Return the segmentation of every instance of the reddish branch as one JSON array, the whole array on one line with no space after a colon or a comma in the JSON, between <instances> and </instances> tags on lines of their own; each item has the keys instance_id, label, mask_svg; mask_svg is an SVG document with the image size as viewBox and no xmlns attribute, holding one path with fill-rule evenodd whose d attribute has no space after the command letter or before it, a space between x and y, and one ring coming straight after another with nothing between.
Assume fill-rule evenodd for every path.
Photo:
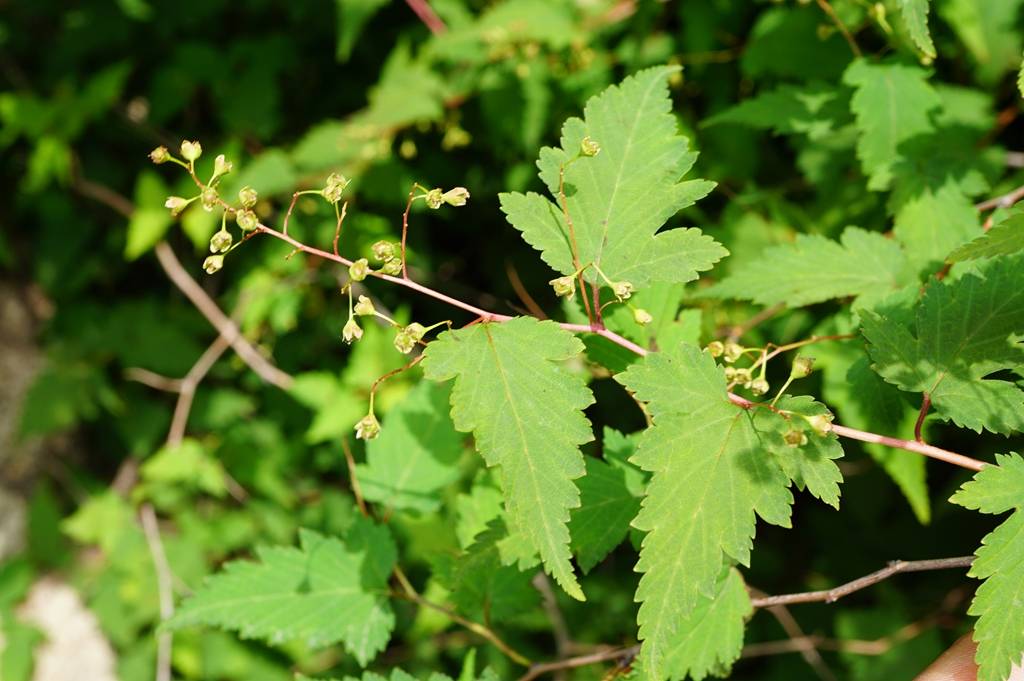
<instances>
[{"instance_id":1,"label":"reddish branch","mask_svg":"<svg viewBox=\"0 0 1024 681\"><path fill-rule=\"evenodd\" d=\"M447 28L443 21L440 19L426 0L406 0L406 3L435 36L445 33Z\"/></svg>"}]
</instances>

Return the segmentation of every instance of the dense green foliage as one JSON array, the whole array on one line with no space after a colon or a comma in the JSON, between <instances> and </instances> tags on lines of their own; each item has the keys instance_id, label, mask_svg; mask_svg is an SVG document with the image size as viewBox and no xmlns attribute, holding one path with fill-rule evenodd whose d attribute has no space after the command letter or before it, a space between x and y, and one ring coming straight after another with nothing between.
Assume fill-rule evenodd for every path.
<instances>
[{"instance_id":1,"label":"dense green foliage","mask_svg":"<svg viewBox=\"0 0 1024 681\"><path fill-rule=\"evenodd\" d=\"M518 678L531 665L604 651L604 659L557 672L570 679L796 678L909 679L972 627L983 681L1001 681L1024 650L1024 463L1024 286L1019 109L1024 0L834 0L830 2L465 0L254 3L122 1L17 3L0 20L0 172L13 197L0 213L3 296L31 313L31 329L4 316L0 348L32 378L26 393L7 379L13 435L0 445L0 484L26 498L25 540L0 553L0 680L28 681L43 635L18 605L45 575L75 587L116 654L119 679L241 680ZM977 554L971 568L899 575L836 602L792 605L791 620L756 607L762 595L828 589L898 560ZM822 657L765 653L797 627L818 637ZM986 464L976 473L919 455L915 438Z\"/></svg>"}]
</instances>

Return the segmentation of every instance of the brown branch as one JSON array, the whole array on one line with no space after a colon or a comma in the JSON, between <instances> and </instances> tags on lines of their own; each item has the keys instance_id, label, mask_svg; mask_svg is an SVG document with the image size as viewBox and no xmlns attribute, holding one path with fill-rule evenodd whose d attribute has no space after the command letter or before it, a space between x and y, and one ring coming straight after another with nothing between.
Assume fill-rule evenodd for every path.
<instances>
[{"instance_id":1,"label":"brown branch","mask_svg":"<svg viewBox=\"0 0 1024 681\"><path fill-rule=\"evenodd\" d=\"M1020 186L1007 193L979 203L974 206L978 211L982 212L999 208L1009 208L1019 201L1024 197L1024 186Z\"/></svg>"},{"instance_id":2,"label":"brown branch","mask_svg":"<svg viewBox=\"0 0 1024 681\"><path fill-rule=\"evenodd\" d=\"M632 660L640 651L640 645L628 646L630 647L619 648L583 655L531 666L527 673L520 677L517 681L530 681L550 672L587 666L604 662L619 660Z\"/></svg>"},{"instance_id":3,"label":"brown branch","mask_svg":"<svg viewBox=\"0 0 1024 681\"><path fill-rule=\"evenodd\" d=\"M548 319L547 315L527 290L523 284L514 266L510 261L506 261L505 266L507 276L512 287L517 296L531 314L539 319L544 320Z\"/></svg>"},{"instance_id":4,"label":"brown branch","mask_svg":"<svg viewBox=\"0 0 1024 681\"><path fill-rule=\"evenodd\" d=\"M917 419L915 423L914 431L915 441L920 443L924 443L922 435L922 427L931 405L931 400L930 396L926 391L922 395L922 402Z\"/></svg>"},{"instance_id":5,"label":"brown branch","mask_svg":"<svg viewBox=\"0 0 1024 681\"><path fill-rule=\"evenodd\" d=\"M858 58L862 57L862 53L853 36L831 6L828 0L816 0L818 5L829 17L839 30L849 46L854 55Z\"/></svg>"},{"instance_id":6,"label":"brown branch","mask_svg":"<svg viewBox=\"0 0 1024 681\"><path fill-rule=\"evenodd\" d=\"M439 35L444 34L447 30L446 25L434 11L427 0L406 0L406 3L434 35Z\"/></svg>"},{"instance_id":7,"label":"brown branch","mask_svg":"<svg viewBox=\"0 0 1024 681\"><path fill-rule=\"evenodd\" d=\"M143 368L135 367L130 367L125 370L124 374L126 379L140 383L154 389L163 391L176 393L180 392L182 380L168 377L161 375Z\"/></svg>"},{"instance_id":8,"label":"brown branch","mask_svg":"<svg viewBox=\"0 0 1024 681\"><path fill-rule=\"evenodd\" d=\"M789 638L791 642L807 638L798 622L784 605L776 605L765 609L775 618ZM802 647L797 649L805 661L823 681L837 681L837 677L827 665L814 645L807 647ZM758 590L750 588L752 595L763 597L767 595Z\"/></svg>"},{"instance_id":9,"label":"brown branch","mask_svg":"<svg viewBox=\"0 0 1024 681\"><path fill-rule=\"evenodd\" d=\"M883 581L899 573L970 567L974 559L973 555L950 558L914 561L893 561L887 567L834 588L825 590L755 598L751 599L752 606L762 608L799 603L820 602L831 603L845 596Z\"/></svg>"},{"instance_id":10,"label":"brown branch","mask_svg":"<svg viewBox=\"0 0 1024 681\"><path fill-rule=\"evenodd\" d=\"M356 472L356 466L354 458L346 437L341 437L341 443L350 477L350 482L357 506L361 514L365 517L369 517L369 512L363 496Z\"/></svg>"},{"instance_id":11,"label":"brown branch","mask_svg":"<svg viewBox=\"0 0 1024 681\"><path fill-rule=\"evenodd\" d=\"M564 617L558 606L555 594L550 581L545 573L539 571L532 580L532 584L542 596L542 606L551 625L556 645L557 657L562 658L568 655L573 646L573 642Z\"/></svg>"},{"instance_id":12,"label":"brown branch","mask_svg":"<svg viewBox=\"0 0 1024 681\"><path fill-rule=\"evenodd\" d=\"M216 362L230 346L225 336L218 336L215 340L200 357L186 375L180 382L177 399L171 423L166 440L167 446L176 446L182 443L185 433L188 419L196 390L199 384Z\"/></svg>"},{"instance_id":13,"label":"brown branch","mask_svg":"<svg viewBox=\"0 0 1024 681\"><path fill-rule=\"evenodd\" d=\"M166 623L174 614L173 579L160 536L158 524L153 507L149 504L144 504L140 509L140 519L157 577L161 621ZM160 631L157 636L158 642L155 677L156 681L171 681L171 658L173 639L171 631Z\"/></svg>"},{"instance_id":14,"label":"brown branch","mask_svg":"<svg viewBox=\"0 0 1024 681\"><path fill-rule=\"evenodd\" d=\"M772 306L764 308L744 323L732 327L728 334L728 338L734 341L738 340L749 331L780 312L785 309L785 305L781 304L777 304Z\"/></svg>"}]
</instances>

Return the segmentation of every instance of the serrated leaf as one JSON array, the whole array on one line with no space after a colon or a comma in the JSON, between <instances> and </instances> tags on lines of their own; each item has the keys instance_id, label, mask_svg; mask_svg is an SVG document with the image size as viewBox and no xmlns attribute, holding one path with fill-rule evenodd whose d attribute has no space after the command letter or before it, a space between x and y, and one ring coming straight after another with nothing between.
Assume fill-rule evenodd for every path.
<instances>
[{"instance_id":1,"label":"serrated leaf","mask_svg":"<svg viewBox=\"0 0 1024 681\"><path fill-rule=\"evenodd\" d=\"M929 132L934 128L928 114L942 103L926 79L926 72L919 68L895 63L874 65L860 58L847 67L843 81L857 89L850 103L860 135L857 146L857 154L865 174L869 177L868 188L872 190L883 190L888 188L892 180L894 165L903 158L899 145L915 136Z\"/></svg>"},{"instance_id":2,"label":"serrated leaf","mask_svg":"<svg viewBox=\"0 0 1024 681\"><path fill-rule=\"evenodd\" d=\"M848 107L848 91L822 84L812 83L800 86L782 85L771 91L763 92L752 98L742 100L736 105L704 120L702 126L707 127L723 124L738 124L760 129L772 130L776 134L803 134L812 140L820 140L832 135L849 118Z\"/></svg>"},{"instance_id":3,"label":"serrated leaf","mask_svg":"<svg viewBox=\"0 0 1024 681\"><path fill-rule=\"evenodd\" d=\"M1024 347L1010 337L1024 331L1024 257L1010 257L985 262L978 269L952 282L931 282L912 315L904 310L865 310L862 314L862 328L875 369L885 380L906 391L927 393L939 414L963 427L1002 433L1024 430L1024 393L1013 382L985 377L997 371L1018 366L1024 359Z\"/></svg>"},{"instance_id":4,"label":"serrated leaf","mask_svg":"<svg viewBox=\"0 0 1024 681\"><path fill-rule=\"evenodd\" d=\"M730 568L717 586L713 597L702 600L679 624L676 636L671 641L666 663L667 678L672 680L690 678L699 681L708 676L726 676L731 664L739 657L742 650L745 622L754 611L743 579L735 568Z\"/></svg>"},{"instance_id":5,"label":"serrated leaf","mask_svg":"<svg viewBox=\"0 0 1024 681\"><path fill-rule=\"evenodd\" d=\"M440 503L439 491L459 477L457 464L462 450L462 437L451 423L448 404L450 393L446 386L423 381L384 418L380 436L367 442L366 449L367 463L357 466L357 476L365 499L393 508L429 512L437 509Z\"/></svg>"},{"instance_id":6,"label":"serrated leaf","mask_svg":"<svg viewBox=\"0 0 1024 681\"><path fill-rule=\"evenodd\" d=\"M352 49L368 21L384 6L388 4L390 0L335 0L337 20L336 57L340 62L347 62L351 54Z\"/></svg>"},{"instance_id":7,"label":"serrated leaf","mask_svg":"<svg viewBox=\"0 0 1024 681\"><path fill-rule=\"evenodd\" d=\"M1016 453L996 456L996 466L986 466L951 497L950 501L986 513L1001 513L1014 509L1012 516L983 538L975 560L968 574L986 581L978 588L968 613L978 617L973 636L978 645L975 659L979 666L978 681L1001 681L1007 678L1012 664L1020 664L1024 658L1024 629L1020 622L1018 605L1024 600L1024 475L1024 460Z\"/></svg>"},{"instance_id":8,"label":"serrated leaf","mask_svg":"<svg viewBox=\"0 0 1024 681\"><path fill-rule=\"evenodd\" d=\"M173 219L169 212L163 205L169 191L161 177L152 170L145 170L140 174L136 183L134 197L136 207L129 221L124 255L127 260L134 260L157 244L163 237L173 223Z\"/></svg>"},{"instance_id":9,"label":"serrated leaf","mask_svg":"<svg viewBox=\"0 0 1024 681\"><path fill-rule=\"evenodd\" d=\"M477 447L490 467L498 466L511 535L528 543L529 552L539 552L546 569L572 597L584 600L570 562L569 509L579 506L579 492L572 481L584 474L584 461L578 446L593 439L590 425L582 410L593 402L593 396L580 377L574 376L556 363L579 355L583 347L580 341L553 322L518 317L502 324L484 323L444 333L428 345L422 364L426 377L438 381L456 380L451 396L452 416L457 430L474 433Z\"/></svg>"},{"instance_id":10,"label":"serrated leaf","mask_svg":"<svg viewBox=\"0 0 1024 681\"><path fill-rule=\"evenodd\" d=\"M396 550L388 529L360 518L350 528L343 541L308 530L300 530L300 547L265 547L257 550L258 562L236 561L227 564L181 605L167 626L174 628L205 624L239 632L244 638L258 638L273 643L298 640L314 648L340 643L364 666L386 646L394 625L394 617L387 599L389 575L396 560Z\"/></svg>"},{"instance_id":11,"label":"serrated leaf","mask_svg":"<svg viewBox=\"0 0 1024 681\"><path fill-rule=\"evenodd\" d=\"M646 476L626 461L635 451L635 439L606 427L603 436L605 460L590 457L586 459L587 474L578 483L581 495L581 506L573 511L570 526L573 550L584 573L588 572L625 539L633 519L639 510L646 483Z\"/></svg>"},{"instance_id":12,"label":"serrated leaf","mask_svg":"<svg viewBox=\"0 0 1024 681\"><path fill-rule=\"evenodd\" d=\"M936 55L935 48L931 38L928 26L929 0L899 0L900 9L910 37L921 52L927 57L934 59Z\"/></svg>"},{"instance_id":13,"label":"serrated leaf","mask_svg":"<svg viewBox=\"0 0 1024 681\"><path fill-rule=\"evenodd\" d=\"M667 88L667 78L675 69L662 66L639 72L587 101L583 119L571 118L563 125L560 148L542 148L537 167L555 202L535 193L501 193L501 206L508 219L530 245L539 250L544 261L563 275L576 271L570 235L559 199L561 172L564 168L565 204L573 226L579 264L595 264L613 281L628 281L639 289L651 282L685 282L695 279L700 271L709 269L728 252L715 241L694 228L659 231L668 219L709 192L715 184L703 180L679 181L693 166L697 154L688 150L688 141L678 133ZM588 136L602 147L595 157L578 156L582 139ZM607 284L592 266L583 273L587 280L602 286Z\"/></svg>"},{"instance_id":14,"label":"serrated leaf","mask_svg":"<svg viewBox=\"0 0 1024 681\"><path fill-rule=\"evenodd\" d=\"M947 262L951 263L969 260L993 257L1012 254L1024 249L1024 211L1015 210L993 225L986 233L970 242L959 247L947 256Z\"/></svg>"},{"instance_id":15,"label":"serrated leaf","mask_svg":"<svg viewBox=\"0 0 1024 681\"><path fill-rule=\"evenodd\" d=\"M913 278L899 245L879 234L848 226L838 243L819 235L798 234L794 243L776 246L765 250L762 257L739 266L730 276L706 290L705 295L748 300L764 305L784 304L792 308L847 296L881 296L909 282Z\"/></svg>"},{"instance_id":16,"label":"serrated leaf","mask_svg":"<svg viewBox=\"0 0 1024 681\"><path fill-rule=\"evenodd\" d=\"M784 472L766 454L749 413L728 401L724 375L709 354L689 344L649 355L615 378L647 404L654 424L642 435L634 463L654 474L634 526L646 532L636 570L643 573L635 599L641 602L638 617L644 671L650 679L664 679L666 658L680 622L704 598L712 596L723 567L733 561L748 565L756 515L773 524L789 526L792 498Z\"/></svg>"}]
</instances>

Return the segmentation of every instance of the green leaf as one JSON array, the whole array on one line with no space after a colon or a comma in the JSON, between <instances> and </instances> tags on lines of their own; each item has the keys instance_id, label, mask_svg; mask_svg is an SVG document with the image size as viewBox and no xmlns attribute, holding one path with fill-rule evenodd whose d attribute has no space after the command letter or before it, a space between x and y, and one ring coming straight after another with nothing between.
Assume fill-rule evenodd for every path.
<instances>
[{"instance_id":1,"label":"green leaf","mask_svg":"<svg viewBox=\"0 0 1024 681\"><path fill-rule=\"evenodd\" d=\"M730 665L739 657L742 650L745 623L754 611L748 593L742 578L736 568L730 568L716 587L713 597L704 599L679 624L676 635L671 642L666 662L667 679L683 679L690 677L697 681L708 676L726 676Z\"/></svg>"},{"instance_id":2,"label":"green leaf","mask_svg":"<svg viewBox=\"0 0 1024 681\"><path fill-rule=\"evenodd\" d=\"M906 391L927 393L939 414L963 427L1002 433L1024 430L1024 393L1013 382L985 377L999 370L1019 366L1024 359L1024 347L1010 336L1024 332L1024 256L988 260L971 272L952 282L931 282L913 313L901 308L865 310L862 315L863 331L875 369L885 380Z\"/></svg>"},{"instance_id":3,"label":"green leaf","mask_svg":"<svg viewBox=\"0 0 1024 681\"><path fill-rule=\"evenodd\" d=\"M175 628L204 624L237 631L245 638L258 638L273 643L296 640L315 648L341 643L364 666L386 646L394 625L394 617L387 599L389 576L396 559L396 550L388 529L359 518L341 541L307 530L300 530L300 548L266 547L257 550L258 562L236 561L226 564L221 572L211 577L180 606L168 626Z\"/></svg>"},{"instance_id":4,"label":"green leaf","mask_svg":"<svg viewBox=\"0 0 1024 681\"><path fill-rule=\"evenodd\" d=\"M736 268L730 276L708 289L703 295L750 300L763 305L784 304L792 308L849 296L879 297L913 280L900 246L879 234L848 226L838 243L819 235L798 234L794 243L776 246L765 250L761 257Z\"/></svg>"},{"instance_id":5,"label":"green leaf","mask_svg":"<svg viewBox=\"0 0 1024 681\"><path fill-rule=\"evenodd\" d=\"M1003 0L997 3L986 0L946 0L938 5L938 11L951 27L973 58L977 66L975 76L985 87L993 87L1008 72L1018 68L1022 45L1021 35L1017 28L1017 19L1022 6L1022 0Z\"/></svg>"},{"instance_id":6,"label":"green leaf","mask_svg":"<svg viewBox=\"0 0 1024 681\"><path fill-rule=\"evenodd\" d=\"M978 645L975 659L979 666L978 681L1001 681L1008 677L1012 664L1020 664L1024 653L1024 629L1020 626L1019 609L1013 606L1024 600L1024 490L1024 460L1016 453L996 456L996 465L984 467L949 500L954 503L986 513L1001 513L1014 509L1012 516L983 538L968 575L985 580L976 593L968 613L978 617L973 637Z\"/></svg>"},{"instance_id":7,"label":"green leaf","mask_svg":"<svg viewBox=\"0 0 1024 681\"><path fill-rule=\"evenodd\" d=\"M125 251L125 259L134 260L157 244L164 236L174 221L168 210L163 207L169 191L160 176L151 170L144 170L138 177L134 195L136 208L129 221Z\"/></svg>"},{"instance_id":8,"label":"green leaf","mask_svg":"<svg viewBox=\"0 0 1024 681\"><path fill-rule=\"evenodd\" d=\"M782 85L771 91L763 92L752 98L742 100L736 105L704 120L701 125L705 127L723 124L738 124L760 129L766 129L780 135L803 134L812 140L821 140L835 134L837 130L849 117L847 91L823 84L812 83L800 86Z\"/></svg>"},{"instance_id":9,"label":"green leaf","mask_svg":"<svg viewBox=\"0 0 1024 681\"><path fill-rule=\"evenodd\" d=\"M899 145L918 135L930 132L934 128L928 114L942 103L926 79L926 72L919 68L898 64L873 64L861 59L850 64L844 75L844 82L857 89L850 103L860 135L857 147L857 154L865 174L869 177L868 189L883 190L888 188L893 178L893 168L903 157Z\"/></svg>"},{"instance_id":10,"label":"green leaf","mask_svg":"<svg viewBox=\"0 0 1024 681\"><path fill-rule=\"evenodd\" d=\"M388 4L390 0L335 0L337 16L337 22L336 57L341 62L347 62L351 54L352 49L366 24L381 8Z\"/></svg>"},{"instance_id":11,"label":"green leaf","mask_svg":"<svg viewBox=\"0 0 1024 681\"><path fill-rule=\"evenodd\" d=\"M143 464L140 470L141 478L149 485L186 485L216 497L223 497L228 493L225 472L219 461L210 456L198 441L191 439L186 439L176 446L168 446L163 448Z\"/></svg>"},{"instance_id":12,"label":"green leaf","mask_svg":"<svg viewBox=\"0 0 1024 681\"><path fill-rule=\"evenodd\" d=\"M586 458L586 474L578 483L581 496L581 506L573 511L570 526L573 550L584 573L588 572L625 539L632 521L639 510L646 485L646 476L627 461L636 449L635 439L606 427L603 434L604 460L591 457Z\"/></svg>"},{"instance_id":13,"label":"green leaf","mask_svg":"<svg viewBox=\"0 0 1024 681\"><path fill-rule=\"evenodd\" d=\"M900 9L910 37L921 52L927 57L934 59L936 55L935 48L931 38L928 26L929 0L899 0Z\"/></svg>"},{"instance_id":14,"label":"green leaf","mask_svg":"<svg viewBox=\"0 0 1024 681\"><path fill-rule=\"evenodd\" d=\"M543 148L538 163L541 177L557 202L564 168L565 204L573 226L580 265L595 264L613 281L628 281L639 289L652 282L689 282L727 254L722 246L696 228L658 231L672 215L709 193L715 184L703 180L679 181L692 167L697 154L688 150L688 140L677 133L666 82L673 69L662 67L642 71L588 101L584 120L572 117L563 125L560 148ZM570 236L561 205L538 194L504 193L499 198L508 220L552 268L565 275L576 271ZM595 157L578 156L582 139L588 136L602 147ZM606 284L592 266L583 273L589 282Z\"/></svg>"},{"instance_id":15,"label":"green leaf","mask_svg":"<svg viewBox=\"0 0 1024 681\"><path fill-rule=\"evenodd\" d=\"M380 436L367 442L366 451L367 463L357 466L357 476L365 499L394 508L429 512L437 509L440 503L439 491L457 479L459 474L457 465L462 449L462 436L455 430L448 413L449 389L424 380L384 418Z\"/></svg>"},{"instance_id":16,"label":"green leaf","mask_svg":"<svg viewBox=\"0 0 1024 681\"><path fill-rule=\"evenodd\" d=\"M654 424L642 436L633 462L654 474L634 526L646 532L636 570L643 573L635 599L641 602L638 617L644 670L650 679L664 679L666 659L682 618L687 617L703 598L713 597L722 568L733 561L748 565L755 526L755 513L768 522L789 527L792 495L787 488L789 481L777 464L764 454L764 447L748 412L728 401L724 374L710 355L689 344L649 355L615 378L646 403Z\"/></svg>"},{"instance_id":17,"label":"green leaf","mask_svg":"<svg viewBox=\"0 0 1024 681\"><path fill-rule=\"evenodd\" d=\"M578 446L593 439L589 422L582 411L594 398L581 380L556 363L578 356L584 347L579 340L550 321L541 322L531 318L517 318L504 323L482 323L463 329L445 332L427 346L422 364L426 377L438 381L456 379L451 398L452 416L457 430L474 433L477 447L490 467L498 466L512 535L527 542L530 552L539 552L546 568L569 595L584 600L570 562L568 521L570 509L579 506L579 493L572 481L584 474L584 462Z\"/></svg>"},{"instance_id":18,"label":"green leaf","mask_svg":"<svg viewBox=\"0 0 1024 681\"><path fill-rule=\"evenodd\" d=\"M24 624L14 617L13 613L0 608L0 679L7 681L30 681L33 675L35 648L45 640L43 633L31 626Z\"/></svg>"},{"instance_id":19,"label":"green leaf","mask_svg":"<svg viewBox=\"0 0 1024 681\"><path fill-rule=\"evenodd\" d=\"M1024 249L1024 211L1018 209L1009 213L991 227L986 233L970 242L961 246L948 255L946 259L950 263L1012 254Z\"/></svg>"}]
</instances>

